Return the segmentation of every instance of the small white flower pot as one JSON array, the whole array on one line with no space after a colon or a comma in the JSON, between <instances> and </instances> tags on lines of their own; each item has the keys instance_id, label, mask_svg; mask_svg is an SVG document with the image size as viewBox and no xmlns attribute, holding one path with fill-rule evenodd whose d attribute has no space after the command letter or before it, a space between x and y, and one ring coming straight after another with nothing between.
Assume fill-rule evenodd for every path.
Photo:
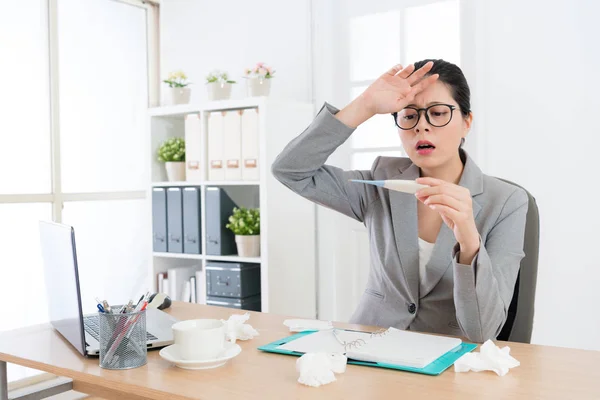
<instances>
[{"instance_id":1,"label":"small white flower pot","mask_svg":"<svg viewBox=\"0 0 600 400\"><path fill-rule=\"evenodd\" d=\"M178 88L177 87L171 88L170 87L166 89L167 104L169 105L188 104L190 100L191 94L191 88L188 87Z\"/></svg>"},{"instance_id":2,"label":"small white flower pot","mask_svg":"<svg viewBox=\"0 0 600 400\"><path fill-rule=\"evenodd\" d=\"M247 79L248 83L248 92L250 97L268 96L270 92L270 83L271 79L269 79L262 77L253 77Z\"/></svg>"},{"instance_id":3,"label":"small white flower pot","mask_svg":"<svg viewBox=\"0 0 600 400\"><path fill-rule=\"evenodd\" d=\"M260 257L260 235L236 235L235 238L239 257Z\"/></svg>"},{"instance_id":4,"label":"small white flower pot","mask_svg":"<svg viewBox=\"0 0 600 400\"><path fill-rule=\"evenodd\" d=\"M186 175L185 162L166 162L165 167L168 179L168 181L174 182L175 181L185 181Z\"/></svg>"},{"instance_id":5,"label":"small white flower pot","mask_svg":"<svg viewBox=\"0 0 600 400\"><path fill-rule=\"evenodd\" d=\"M232 84L224 82L212 82L206 84L207 88L208 96L208 100L212 101L215 100L228 100L231 96Z\"/></svg>"}]
</instances>

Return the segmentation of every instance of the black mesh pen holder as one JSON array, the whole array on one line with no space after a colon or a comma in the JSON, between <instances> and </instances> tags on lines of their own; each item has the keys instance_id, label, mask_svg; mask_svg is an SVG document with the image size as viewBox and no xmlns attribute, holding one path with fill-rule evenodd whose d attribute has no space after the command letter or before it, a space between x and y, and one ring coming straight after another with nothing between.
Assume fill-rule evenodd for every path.
<instances>
[{"instance_id":1,"label":"black mesh pen holder","mask_svg":"<svg viewBox=\"0 0 600 400\"><path fill-rule=\"evenodd\" d=\"M137 312L118 314L99 312L99 332L100 354L99 364L102 368L119 370L135 368L147 364L146 314L146 310Z\"/></svg>"}]
</instances>

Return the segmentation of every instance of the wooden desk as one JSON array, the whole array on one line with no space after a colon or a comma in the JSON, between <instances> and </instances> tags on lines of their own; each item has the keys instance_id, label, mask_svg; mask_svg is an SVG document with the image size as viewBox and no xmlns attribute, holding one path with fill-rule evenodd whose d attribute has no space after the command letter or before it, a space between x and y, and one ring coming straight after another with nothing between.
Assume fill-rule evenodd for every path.
<instances>
[{"instance_id":1,"label":"wooden desk","mask_svg":"<svg viewBox=\"0 0 600 400\"><path fill-rule=\"evenodd\" d=\"M180 369L159 357L158 351L149 351L147 366L127 371L104 370L99 367L97 358L85 359L48 325L38 326L0 333L0 360L33 368L73 379L74 390L109 399L278 399L305 398L316 399L387 398L393 397L413 398L471 399L475 398L522 399L544 398L555 399L600 399L600 352L514 343L510 343L511 353L521 362L521 366L513 369L503 378L490 372L472 373L455 373L452 367L438 377L374 368L349 365L345 373L336 375L337 381L318 388L307 387L297 383L298 375L295 369L296 357L265 353L255 350L259 346L289 335L287 328L282 323L284 316L251 312L250 324L260 332L260 336L250 341L240 341L242 353L222 367L213 370L193 371ZM227 319L236 310L176 302L168 312L180 319L207 318ZM366 329L357 325L335 324L341 327Z\"/></svg>"}]
</instances>

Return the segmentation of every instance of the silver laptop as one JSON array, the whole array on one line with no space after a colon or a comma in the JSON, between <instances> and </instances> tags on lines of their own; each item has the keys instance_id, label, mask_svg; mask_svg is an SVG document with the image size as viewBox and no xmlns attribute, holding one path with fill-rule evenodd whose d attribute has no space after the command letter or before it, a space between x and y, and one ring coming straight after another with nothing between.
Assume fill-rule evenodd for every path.
<instances>
[{"instance_id":1,"label":"silver laptop","mask_svg":"<svg viewBox=\"0 0 600 400\"><path fill-rule=\"evenodd\" d=\"M74 229L70 226L51 222L39 221L41 246L48 300L50 322L83 356L99 354L99 328L97 314L83 315L81 300L80 284L76 251ZM162 311L150 307L147 311L147 348L163 347L173 343L172 325L179 320Z\"/></svg>"}]
</instances>

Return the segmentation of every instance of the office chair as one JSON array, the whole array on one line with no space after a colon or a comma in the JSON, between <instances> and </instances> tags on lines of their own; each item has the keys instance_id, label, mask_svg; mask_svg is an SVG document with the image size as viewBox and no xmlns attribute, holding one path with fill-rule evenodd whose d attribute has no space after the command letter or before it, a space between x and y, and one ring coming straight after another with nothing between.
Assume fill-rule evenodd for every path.
<instances>
[{"instance_id":1,"label":"office chair","mask_svg":"<svg viewBox=\"0 0 600 400\"><path fill-rule=\"evenodd\" d=\"M535 198L526 190L520 186L504 179L498 178L503 181L510 184L521 188L526 191L529 199L524 238L524 251L525 255L521 262L519 271L514 290L513 296L509 307L507 319L497 339L498 340L530 343L531 338L534 314L534 307L537 278L538 261L539 251L539 211Z\"/></svg>"}]
</instances>

